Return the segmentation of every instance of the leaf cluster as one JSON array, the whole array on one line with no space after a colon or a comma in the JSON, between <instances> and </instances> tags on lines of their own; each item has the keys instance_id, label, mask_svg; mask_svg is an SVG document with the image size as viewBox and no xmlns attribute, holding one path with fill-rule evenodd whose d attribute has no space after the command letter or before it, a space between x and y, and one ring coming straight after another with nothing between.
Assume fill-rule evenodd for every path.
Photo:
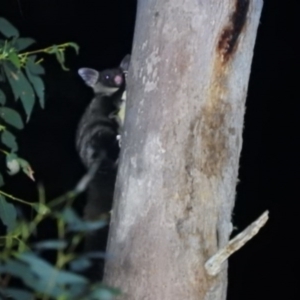
<instances>
[{"instance_id":1,"label":"leaf cluster","mask_svg":"<svg viewBox=\"0 0 300 300\"><path fill-rule=\"evenodd\" d=\"M38 55L45 54L55 55L64 70L68 70L65 66L65 52L67 48L72 47L78 53L79 49L78 45L71 42L31 51L23 51L35 43L34 39L20 37L17 29L9 22L5 19L0 17L0 33L7 39L0 39L0 82L8 83L12 91L15 101L20 101L23 107L26 117L26 121L28 122L32 113L37 97L41 107L45 108L45 87L44 82L41 76L46 72L41 64L44 58L38 58ZM0 149L3 154L7 155L7 165L10 175L15 175L20 169L33 180L33 172L28 162L23 159L17 157L18 146L14 132L16 130L20 130L24 128L24 122L19 112L8 106L6 96L0 86L0 140L7 150ZM0 172L0 187L3 183L3 177Z\"/></svg>"},{"instance_id":2,"label":"leaf cluster","mask_svg":"<svg viewBox=\"0 0 300 300\"><path fill-rule=\"evenodd\" d=\"M44 191L40 187L40 196L38 202L31 203L0 192L0 219L6 227L6 234L0 237L0 244L3 249L0 255L0 299L8 296L12 299L27 299L88 300L109 300L120 294L118 290L110 288L100 283L92 284L81 273L91 266L93 258L105 258L105 254L100 252L87 253L79 255L74 254L76 249L86 234L106 226L106 221L102 219L93 222L84 220L77 215L70 205L78 193L76 188L65 195L46 203L43 197ZM53 219L57 227L58 239L41 241L32 245L31 237L35 235L41 222L49 218ZM34 217L31 221L27 221L18 214L15 203L20 202L32 207ZM54 265L42 259L39 255L44 251L56 251L56 261ZM19 278L27 289L11 287L11 278Z\"/></svg>"},{"instance_id":3,"label":"leaf cluster","mask_svg":"<svg viewBox=\"0 0 300 300\"><path fill-rule=\"evenodd\" d=\"M72 203L76 196L84 190L96 171L96 166L87 173L73 190L58 198L51 201L46 201L44 189L39 187L39 200L35 202L28 202L0 190L0 221L5 229L5 234L0 237L0 299L33 300L85 300L109 300L120 294L118 290L107 287L100 283L91 284L85 276L81 275L85 270L91 266L93 258L105 258L104 253L86 253L78 256L75 251L85 235L106 225L105 219L91 222L81 219L72 208ZM54 55L64 70L68 70L65 66L65 50L71 46L78 53L78 46L74 43L66 43L37 50L27 51L35 42L32 38L21 38L17 29L5 19L0 17L0 33L5 38L0 40L0 138L4 147L0 152L6 156L6 165L10 176L22 171L34 181L33 171L29 163L17 154L18 146L14 132L24 128L23 114L10 107L2 87L5 83L10 87L15 100L21 102L28 123L37 98L41 107L45 108L45 86L42 77L45 71L42 65L43 58L37 57L42 54ZM57 239L45 240L36 243L32 243L33 238L37 233L42 222L50 219L56 224L58 235ZM56 261L52 264L42 259L41 254L45 251L51 251L55 253ZM32 219L29 221L22 217L21 209L25 204L32 209ZM22 281L23 289L14 285L14 277ZM4 183L3 177L0 171L0 188Z\"/></svg>"}]
</instances>

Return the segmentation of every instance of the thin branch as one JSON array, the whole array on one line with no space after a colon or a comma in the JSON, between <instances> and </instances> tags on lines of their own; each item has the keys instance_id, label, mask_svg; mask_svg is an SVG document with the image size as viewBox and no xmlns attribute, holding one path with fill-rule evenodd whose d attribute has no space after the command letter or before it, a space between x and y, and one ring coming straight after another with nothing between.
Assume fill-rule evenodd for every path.
<instances>
[{"instance_id":1,"label":"thin branch","mask_svg":"<svg viewBox=\"0 0 300 300\"><path fill-rule=\"evenodd\" d=\"M63 44L51 46L42 49L32 50L34 51L29 51L21 53L18 54L19 57L26 57L33 54L44 53L48 53L54 49L55 46L58 50L64 50L68 47L70 43L63 43Z\"/></svg>"},{"instance_id":2,"label":"thin branch","mask_svg":"<svg viewBox=\"0 0 300 300\"><path fill-rule=\"evenodd\" d=\"M22 199L15 197L14 196L4 192L5 191L0 190L0 195L2 195L13 200L27 205L32 206L33 204Z\"/></svg>"},{"instance_id":3,"label":"thin branch","mask_svg":"<svg viewBox=\"0 0 300 300\"><path fill-rule=\"evenodd\" d=\"M268 216L269 212L265 211L260 217L234 238L229 241L228 245L220 250L208 260L205 264L205 268L208 274L212 276L217 275L221 271L222 265L230 256L241 248L247 242L256 235L259 231L266 223L269 217Z\"/></svg>"}]
</instances>

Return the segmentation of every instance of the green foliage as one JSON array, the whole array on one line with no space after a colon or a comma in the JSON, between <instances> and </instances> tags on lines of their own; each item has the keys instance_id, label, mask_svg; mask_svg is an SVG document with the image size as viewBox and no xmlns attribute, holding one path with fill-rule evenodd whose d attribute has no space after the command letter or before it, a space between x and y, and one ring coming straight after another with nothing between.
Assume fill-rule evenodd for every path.
<instances>
[{"instance_id":1,"label":"green foliage","mask_svg":"<svg viewBox=\"0 0 300 300\"><path fill-rule=\"evenodd\" d=\"M19 53L36 42L30 38L20 38L18 30L13 27L7 20L0 18L0 32L10 40L0 40L0 61L2 72L12 88L15 100L20 100L24 108L28 121L31 115L35 102L35 97L38 97L41 107L44 108L44 83L40 76L40 75L44 74L44 69L40 64L41 60L37 60L37 56L34 54L48 54L55 55L62 68L68 70L65 66L65 50L69 47L73 48L78 53L79 49L78 45L72 42L51 46L43 49ZM5 97L2 91L0 93L0 104L5 104Z\"/></svg>"},{"instance_id":2,"label":"green foliage","mask_svg":"<svg viewBox=\"0 0 300 300\"><path fill-rule=\"evenodd\" d=\"M15 36L19 36L19 33L17 29L5 19L4 18L0 18L0 30L3 35L8 38L15 37Z\"/></svg>"},{"instance_id":3,"label":"green foliage","mask_svg":"<svg viewBox=\"0 0 300 300\"><path fill-rule=\"evenodd\" d=\"M23 129L24 125L20 115L18 112L10 108L2 106L1 108L0 106L0 115L3 120L8 124L13 126L18 129Z\"/></svg>"},{"instance_id":4,"label":"green foliage","mask_svg":"<svg viewBox=\"0 0 300 300\"><path fill-rule=\"evenodd\" d=\"M7 227L7 231L9 232L13 230L15 227L16 223L16 219L17 215L16 210L13 204L7 202L4 196L0 195L0 218L5 226Z\"/></svg>"},{"instance_id":5,"label":"green foliage","mask_svg":"<svg viewBox=\"0 0 300 300\"><path fill-rule=\"evenodd\" d=\"M6 234L0 237L0 299L37 300L41 299L70 300L110 300L119 295L119 291L105 286L101 283L91 284L85 276L78 274L91 266L93 258L105 257L104 253L86 253L82 255L76 255L75 251L86 233L101 228L107 224L104 220L88 222L80 218L71 207L76 196L83 191L95 173L96 169L91 169L82 179L73 190L58 198L46 203L45 194L43 188L39 187L39 200L35 202L29 202L13 196L0 189L0 219L6 230ZM15 100L21 102L28 122L32 113L37 97L41 108L45 107L44 83L41 77L45 72L38 55L43 54L55 55L62 68L66 71L65 62L65 49L71 47L78 53L79 47L74 43L67 43L60 45L55 45L44 49L22 52L35 43L33 39L20 37L17 29L5 19L0 17L0 32L5 38L0 40L0 82L10 87ZM0 152L5 156L8 175L14 175L21 171L34 181L32 168L28 162L17 155L18 147L15 132L24 128L23 114L18 112L10 106L4 91L0 89L0 132L2 145L5 149L0 148ZM58 239L46 240L32 244L32 237L36 234L41 222L51 219L56 225L58 233ZM39 254L44 251L55 251L56 261L54 265L42 259ZM25 205L32 209L32 218L29 222L23 218L20 209ZM13 278L18 278L24 283L24 290L13 286ZM0 171L0 188L4 185L3 177Z\"/></svg>"},{"instance_id":6,"label":"green foliage","mask_svg":"<svg viewBox=\"0 0 300 300\"><path fill-rule=\"evenodd\" d=\"M91 285L87 278L77 273L86 270L92 263L91 259L97 257L104 257L103 253L95 253L80 255L75 255L74 251L78 245L83 239L85 232L100 228L106 225L104 221L87 222L80 218L70 206L77 194L76 189L59 198L51 201L45 204L41 198L39 202L31 203L0 192L0 218L7 229L6 235L0 238L0 242L4 249L0 254L0 273L6 276L20 278L30 291L20 290L10 287L2 286L0 293L13 297L23 295L36 299L60 299L97 300L114 299L116 295L119 295L119 291L105 286L100 283ZM55 240L47 240L31 245L30 241L32 235L34 235L40 223L44 220L51 218L57 224L59 239ZM16 202L20 202L32 207L36 212L33 217L32 221L27 222L18 216L14 205L6 200L7 197ZM40 258L33 250L42 251L56 251L57 260L55 266ZM67 236L71 234L73 236L69 242ZM62 202L64 198L63 208L61 208ZM69 271L65 270L68 266Z\"/></svg>"},{"instance_id":7,"label":"green foliage","mask_svg":"<svg viewBox=\"0 0 300 300\"><path fill-rule=\"evenodd\" d=\"M18 150L18 145L17 145L15 136L10 132L10 131L6 130L2 132L1 137L1 142L6 146L11 149L12 152L14 152ZM15 174L16 173L11 173L11 175Z\"/></svg>"},{"instance_id":8,"label":"green foliage","mask_svg":"<svg viewBox=\"0 0 300 300\"><path fill-rule=\"evenodd\" d=\"M71 47L78 53L79 49L78 45L72 42L51 46L44 49L22 52L34 44L35 40L31 38L20 37L19 32L12 24L5 19L0 17L0 33L7 39L0 39L0 81L8 82L15 100L20 101L24 109L26 116L26 121L28 122L32 113L37 97L41 107L45 108L45 85L41 77L45 72L41 63L44 58L38 58L38 55L45 54L55 55L62 68L66 71L65 62L65 53L66 49ZM24 123L20 114L13 108L6 106L7 98L0 85L0 129L1 141L5 149L0 149L1 152L8 157L7 162L8 174L13 175L17 174L20 170L33 180L33 171L27 161L21 158L12 159L11 155L18 151L18 145L16 137L14 133L15 129L20 130L24 128ZM0 186L4 184L3 177L0 171Z\"/></svg>"}]
</instances>

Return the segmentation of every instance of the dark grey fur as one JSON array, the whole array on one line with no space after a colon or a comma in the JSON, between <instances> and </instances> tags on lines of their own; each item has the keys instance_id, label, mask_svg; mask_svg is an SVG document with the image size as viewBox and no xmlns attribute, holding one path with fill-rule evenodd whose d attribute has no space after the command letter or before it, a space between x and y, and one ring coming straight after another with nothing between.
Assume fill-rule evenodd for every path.
<instances>
[{"instance_id":1,"label":"dark grey fur","mask_svg":"<svg viewBox=\"0 0 300 300\"><path fill-rule=\"evenodd\" d=\"M117 168L117 161L120 149L118 139L121 125L118 116L118 112L124 101L122 97L125 87L125 74L128 69L130 57L128 54L122 61L120 67L113 69L109 69L99 72L93 69L83 68L78 71L85 83L93 89L95 96L83 115L78 127L76 141L77 150L83 163L88 170L97 164L97 170L96 174L89 184L87 194L87 202L84 213L85 220L96 220L108 214L111 208L113 197ZM107 230L99 230L87 236L85 246L85 252L98 251L104 251L106 246ZM99 279L102 275L102 266L98 261L88 274L91 279Z\"/></svg>"}]
</instances>

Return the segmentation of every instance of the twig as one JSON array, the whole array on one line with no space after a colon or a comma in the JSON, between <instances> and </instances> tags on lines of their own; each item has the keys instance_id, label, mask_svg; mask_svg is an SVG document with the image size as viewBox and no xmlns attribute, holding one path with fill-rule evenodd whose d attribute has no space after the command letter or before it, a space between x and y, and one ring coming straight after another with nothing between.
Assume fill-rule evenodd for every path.
<instances>
[{"instance_id":1,"label":"twig","mask_svg":"<svg viewBox=\"0 0 300 300\"><path fill-rule=\"evenodd\" d=\"M2 195L13 200L27 205L32 206L32 203L26 201L19 198L15 197L14 196L4 192L5 191L0 190L0 195Z\"/></svg>"},{"instance_id":2,"label":"twig","mask_svg":"<svg viewBox=\"0 0 300 300\"><path fill-rule=\"evenodd\" d=\"M247 242L256 235L259 231L265 224L269 217L268 218L269 211L265 211L260 217L234 238L231 240L229 242L225 247L221 249L214 255L205 263L205 268L208 274L212 276L217 275L221 271L222 265L229 257L243 246Z\"/></svg>"}]
</instances>

